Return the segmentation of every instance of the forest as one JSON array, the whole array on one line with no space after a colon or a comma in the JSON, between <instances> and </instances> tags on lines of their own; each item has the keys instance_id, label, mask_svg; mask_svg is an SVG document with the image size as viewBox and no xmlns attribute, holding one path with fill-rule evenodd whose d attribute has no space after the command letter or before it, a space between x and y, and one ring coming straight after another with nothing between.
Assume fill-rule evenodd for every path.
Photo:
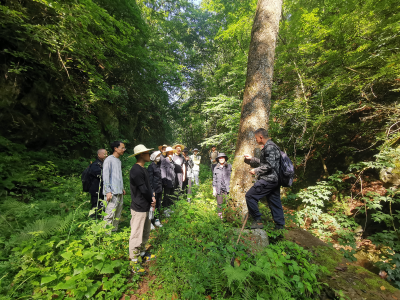
<instances>
[{"instance_id":1,"label":"forest","mask_svg":"<svg viewBox=\"0 0 400 300\"><path fill-rule=\"evenodd\" d=\"M395 0L323 0L113 0L0 0L0 207L0 299L354 299L400 299L400 28L400 2ZM281 198L286 218L285 239L277 241L273 227L273 217L266 202L259 203L270 245L260 248L249 230L236 242L243 220L242 200L232 195L223 206L223 221L217 216L217 203L213 195L209 153L212 145L229 157L229 164L240 160L238 149L252 38L258 6L262 2L281 3L268 106L268 118L259 126L267 129L270 137L291 159L295 167L295 180L291 187L281 188ZM146 266L147 276L133 275L128 255L128 241L130 234L130 203L129 172L137 159L129 157L138 143L155 149L164 144L171 145L184 144L191 152L197 147L201 156L200 185L194 187L192 201L179 200L173 205L174 214L163 220L164 226L151 231L149 243L157 259ZM121 158L125 190L119 231L110 235L101 221L90 219L90 195L82 190L81 173L96 157L97 150L103 148L112 153L110 143L117 140L124 143L128 151Z\"/></svg>"}]
</instances>

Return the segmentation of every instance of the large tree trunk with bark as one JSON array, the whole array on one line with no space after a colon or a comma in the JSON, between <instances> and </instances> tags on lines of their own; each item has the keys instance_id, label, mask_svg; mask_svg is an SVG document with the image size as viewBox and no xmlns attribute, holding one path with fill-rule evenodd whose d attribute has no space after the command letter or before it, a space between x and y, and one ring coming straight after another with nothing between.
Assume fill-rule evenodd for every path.
<instances>
[{"instance_id":1,"label":"large tree trunk with bark","mask_svg":"<svg viewBox=\"0 0 400 300\"><path fill-rule=\"evenodd\" d=\"M254 131L259 128L263 128L268 129L271 98L271 91L273 75L275 48L278 34L282 5L282 0L258 0L257 9L251 34L251 38L247 68L247 75L243 102L242 106L240 126L236 147L230 190L234 205L244 214L247 210L245 199L245 194L252 185L254 180L253 176L249 173L250 167L244 161L243 154L249 154L255 156L259 151L259 147L255 141L254 135Z\"/></svg>"}]
</instances>

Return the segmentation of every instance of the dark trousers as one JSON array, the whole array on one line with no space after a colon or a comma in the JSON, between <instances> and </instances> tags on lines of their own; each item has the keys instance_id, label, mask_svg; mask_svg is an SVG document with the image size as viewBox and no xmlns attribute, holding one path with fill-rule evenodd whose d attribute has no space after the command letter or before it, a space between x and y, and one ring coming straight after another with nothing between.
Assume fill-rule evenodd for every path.
<instances>
[{"instance_id":1,"label":"dark trousers","mask_svg":"<svg viewBox=\"0 0 400 300\"><path fill-rule=\"evenodd\" d=\"M227 196L229 193L225 192L227 191L222 191L216 196L217 202L218 212L222 211L221 210L222 205L227 197Z\"/></svg>"},{"instance_id":2,"label":"dark trousers","mask_svg":"<svg viewBox=\"0 0 400 300\"><path fill-rule=\"evenodd\" d=\"M98 215L103 209L103 203L100 201L104 199L104 196L102 195L101 194L99 198L98 195L98 193L92 193L91 196L91 209L95 209L97 211L93 214L89 216L97 219Z\"/></svg>"},{"instance_id":3,"label":"dark trousers","mask_svg":"<svg viewBox=\"0 0 400 300\"><path fill-rule=\"evenodd\" d=\"M276 182L268 182L262 179L256 182L248 191L245 196L248 210L253 219L257 220L261 218L261 214L258 207L258 203L262 198L266 196L269 207L275 223L275 228L283 228L285 224L284 215L282 205L280 198L280 185Z\"/></svg>"},{"instance_id":4,"label":"dark trousers","mask_svg":"<svg viewBox=\"0 0 400 300\"><path fill-rule=\"evenodd\" d=\"M164 187L164 192L162 204L163 207L166 208L174 204L175 195L174 194L174 188L172 188Z\"/></svg>"},{"instance_id":5,"label":"dark trousers","mask_svg":"<svg viewBox=\"0 0 400 300\"><path fill-rule=\"evenodd\" d=\"M191 192L192 182L192 178L186 178L186 179L183 183L183 189L184 193L189 194L193 193Z\"/></svg>"},{"instance_id":6,"label":"dark trousers","mask_svg":"<svg viewBox=\"0 0 400 300\"><path fill-rule=\"evenodd\" d=\"M161 219L161 215L159 211L160 207L161 209L162 192L158 192L160 193L155 193L156 202L156 206L155 209L156 207L155 213L157 213L157 216L151 220L151 223L153 223L153 226L157 217L157 219Z\"/></svg>"}]
</instances>

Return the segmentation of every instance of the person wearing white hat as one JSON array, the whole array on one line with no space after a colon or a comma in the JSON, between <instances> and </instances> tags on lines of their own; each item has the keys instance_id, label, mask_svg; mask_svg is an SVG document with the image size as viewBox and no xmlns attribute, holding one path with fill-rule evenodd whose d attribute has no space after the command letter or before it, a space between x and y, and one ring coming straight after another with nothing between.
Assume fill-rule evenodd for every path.
<instances>
[{"instance_id":1,"label":"person wearing white hat","mask_svg":"<svg viewBox=\"0 0 400 300\"><path fill-rule=\"evenodd\" d=\"M155 213L160 211L159 210L161 205L162 191L161 165L161 158L160 158L162 154L161 151L155 151L150 155L150 159L151 163L147 168L149 175L150 184L153 190L155 198L156 198L156 207ZM152 219L153 226L162 227L160 220L159 219Z\"/></svg>"},{"instance_id":2,"label":"person wearing white hat","mask_svg":"<svg viewBox=\"0 0 400 300\"><path fill-rule=\"evenodd\" d=\"M130 206L132 218L130 223L131 227L131 234L129 240L129 255L134 267L133 272L140 274L144 273L143 269L140 265L140 261L139 257L147 261L156 257L145 251L145 246L149 238L151 223L149 217L149 213L150 207L155 207L156 201L150 182L148 173L144 166L145 163L150 161L150 150L143 145L137 145L134 149L134 154L131 156L136 156L138 162L130 169L131 206Z\"/></svg>"},{"instance_id":3,"label":"person wearing white hat","mask_svg":"<svg viewBox=\"0 0 400 300\"><path fill-rule=\"evenodd\" d=\"M165 209L173 204L173 197L174 193L176 176L175 171L175 165L172 159L175 150L168 146L165 151L166 155L165 159L161 159L161 173L162 181L164 192L162 204Z\"/></svg>"}]
</instances>

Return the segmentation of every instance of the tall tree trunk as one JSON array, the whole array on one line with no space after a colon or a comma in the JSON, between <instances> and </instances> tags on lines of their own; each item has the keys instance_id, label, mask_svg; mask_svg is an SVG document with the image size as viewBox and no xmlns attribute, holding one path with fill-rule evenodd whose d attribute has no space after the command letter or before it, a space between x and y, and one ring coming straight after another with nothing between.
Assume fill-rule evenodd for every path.
<instances>
[{"instance_id":1,"label":"tall tree trunk","mask_svg":"<svg viewBox=\"0 0 400 300\"><path fill-rule=\"evenodd\" d=\"M282 0L258 0L257 9L251 34L251 38L247 68L247 75L243 102L242 106L240 126L236 147L231 183L230 193L234 201L234 205L239 208L243 213L247 211L245 199L245 194L253 183L253 177L249 173L250 167L244 163L243 155L246 154L258 155L259 149L254 137L254 131L259 128L263 128L268 129L271 98L271 92L276 41L278 36L279 24L282 6Z\"/></svg>"}]
</instances>

